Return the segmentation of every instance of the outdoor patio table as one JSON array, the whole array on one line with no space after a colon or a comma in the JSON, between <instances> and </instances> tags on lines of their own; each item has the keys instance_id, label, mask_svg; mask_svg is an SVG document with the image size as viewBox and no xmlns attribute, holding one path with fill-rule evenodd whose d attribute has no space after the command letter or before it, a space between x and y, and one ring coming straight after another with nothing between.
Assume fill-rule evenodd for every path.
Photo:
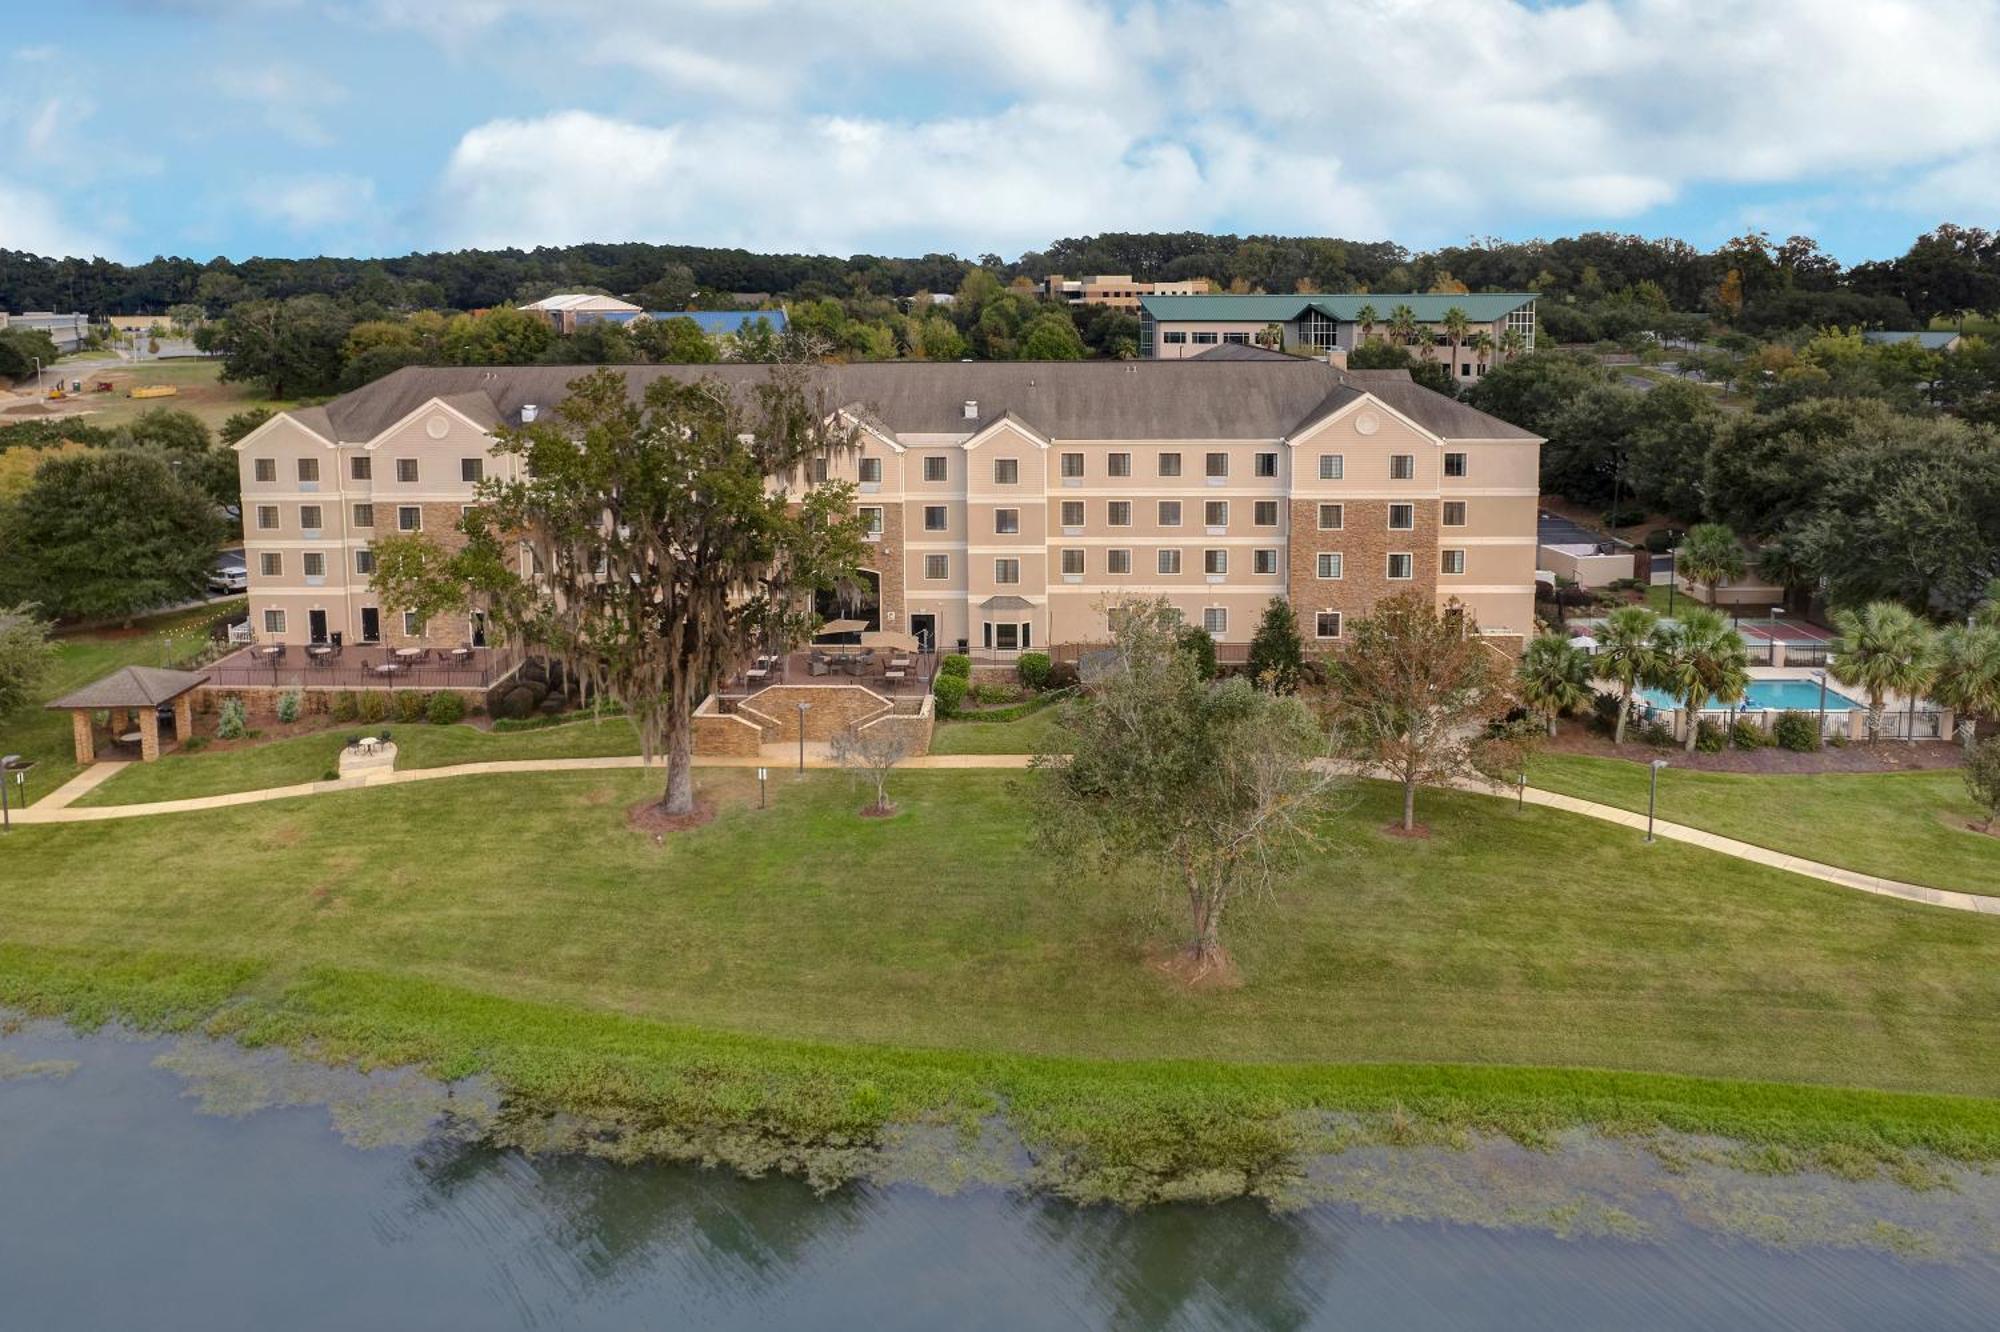
<instances>
[{"instance_id":1,"label":"outdoor patio table","mask_svg":"<svg viewBox=\"0 0 2000 1332\"><path fill-rule=\"evenodd\" d=\"M142 733L138 731L133 731L117 736L119 742L125 744L137 744L141 742L142 738Z\"/></svg>"},{"instance_id":2,"label":"outdoor patio table","mask_svg":"<svg viewBox=\"0 0 2000 1332\"><path fill-rule=\"evenodd\" d=\"M745 681L762 681L768 678L769 673L767 669L761 668L752 668L745 672Z\"/></svg>"},{"instance_id":3,"label":"outdoor patio table","mask_svg":"<svg viewBox=\"0 0 2000 1332\"><path fill-rule=\"evenodd\" d=\"M413 661L421 657L423 653L423 648L395 648L394 655L400 661Z\"/></svg>"}]
</instances>

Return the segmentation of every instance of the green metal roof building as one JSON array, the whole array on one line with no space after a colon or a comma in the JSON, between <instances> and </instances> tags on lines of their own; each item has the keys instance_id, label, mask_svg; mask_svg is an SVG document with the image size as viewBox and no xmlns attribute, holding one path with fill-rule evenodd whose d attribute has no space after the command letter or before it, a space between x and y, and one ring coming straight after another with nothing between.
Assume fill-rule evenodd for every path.
<instances>
[{"instance_id":1,"label":"green metal roof building","mask_svg":"<svg viewBox=\"0 0 2000 1332\"><path fill-rule=\"evenodd\" d=\"M1407 306L1420 331L1413 345L1421 350L1427 340L1433 355L1449 355L1440 326L1451 309L1462 310L1474 334L1485 331L1498 347L1512 329L1523 351L1533 351L1536 326L1534 293L1361 293L1274 295L1150 295L1140 299L1141 356L1168 359L1196 356L1214 346L1230 343L1253 344L1268 339L1275 326L1280 346L1289 351L1316 355L1350 351L1363 340L1360 317L1365 308L1374 310L1372 336L1386 336L1392 310ZM1490 361L1473 353L1462 345L1454 376L1469 381L1484 373Z\"/></svg>"}]
</instances>

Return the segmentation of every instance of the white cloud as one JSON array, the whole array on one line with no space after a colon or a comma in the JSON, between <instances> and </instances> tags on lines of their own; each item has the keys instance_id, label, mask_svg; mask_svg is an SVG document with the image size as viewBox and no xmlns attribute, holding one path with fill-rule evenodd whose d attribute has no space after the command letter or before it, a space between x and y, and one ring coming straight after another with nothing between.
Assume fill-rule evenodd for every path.
<instances>
[{"instance_id":1,"label":"white cloud","mask_svg":"<svg viewBox=\"0 0 2000 1332\"><path fill-rule=\"evenodd\" d=\"M56 257L73 256L83 257L108 256L119 253L94 234L65 220L56 204L42 191L0 177L0 234L8 248Z\"/></svg>"},{"instance_id":2,"label":"white cloud","mask_svg":"<svg viewBox=\"0 0 2000 1332\"><path fill-rule=\"evenodd\" d=\"M345 87L325 75L282 63L259 62L251 64L220 67L211 75L216 90L229 99L257 106L267 128L292 142L309 147L329 147L338 141L326 124L322 113L346 99Z\"/></svg>"},{"instance_id":3,"label":"white cloud","mask_svg":"<svg viewBox=\"0 0 2000 1332\"><path fill-rule=\"evenodd\" d=\"M244 203L255 214L283 225L295 232L366 234L376 226L375 184L366 177L340 173L320 173L268 178L259 181L245 194Z\"/></svg>"}]
</instances>

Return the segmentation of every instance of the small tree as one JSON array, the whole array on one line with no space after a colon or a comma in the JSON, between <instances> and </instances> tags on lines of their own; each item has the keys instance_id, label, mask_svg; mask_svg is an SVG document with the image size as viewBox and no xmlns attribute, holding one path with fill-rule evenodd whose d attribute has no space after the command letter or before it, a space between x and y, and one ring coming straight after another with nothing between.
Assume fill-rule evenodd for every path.
<instances>
[{"instance_id":1,"label":"small tree","mask_svg":"<svg viewBox=\"0 0 2000 1332\"><path fill-rule=\"evenodd\" d=\"M874 783L874 802L862 811L865 816L885 816L893 812L894 807L887 797L886 787L889 776L895 766L917 751L909 728L899 725L874 724L858 728L849 726L835 733L830 739L830 752L840 766L865 777Z\"/></svg>"},{"instance_id":2,"label":"small tree","mask_svg":"<svg viewBox=\"0 0 2000 1332\"><path fill-rule=\"evenodd\" d=\"M1592 664L1589 655L1567 637L1545 633L1530 642L1516 670L1516 685L1522 702L1528 707L1543 714L1549 736L1555 736L1558 715L1589 704L1592 694Z\"/></svg>"},{"instance_id":3,"label":"small tree","mask_svg":"<svg viewBox=\"0 0 2000 1332\"><path fill-rule=\"evenodd\" d=\"M1831 615L1838 637L1828 664L1829 673L1840 683L1864 689L1868 697L1868 731L1871 744L1879 740L1887 693L1892 690L1913 695L1928 684L1933 670L1933 648L1930 628L1904 606L1891 602L1873 602L1858 611L1838 610Z\"/></svg>"},{"instance_id":4,"label":"small tree","mask_svg":"<svg viewBox=\"0 0 2000 1332\"><path fill-rule=\"evenodd\" d=\"M35 700L54 663L55 647L48 637L48 627L32 604L0 608L0 716Z\"/></svg>"},{"instance_id":5,"label":"small tree","mask_svg":"<svg viewBox=\"0 0 2000 1332\"><path fill-rule=\"evenodd\" d=\"M1968 750L1964 770L1964 777L1968 792L1984 813L1983 830L1991 832L1994 819L2000 816L2000 737L1993 737Z\"/></svg>"},{"instance_id":6,"label":"small tree","mask_svg":"<svg viewBox=\"0 0 2000 1332\"><path fill-rule=\"evenodd\" d=\"M1732 530L1722 524L1704 523L1690 529L1676 556L1676 576L1683 576L1706 585L1710 592L1709 600L1713 605L1721 587L1730 580L1743 576L1747 566L1746 555Z\"/></svg>"},{"instance_id":7,"label":"small tree","mask_svg":"<svg viewBox=\"0 0 2000 1332\"><path fill-rule=\"evenodd\" d=\"M1686 721L1685 750L1692 754L1699 740L1698 715L1711 699L1724 705L1742 700L1749 684L1747 652L1743 641L1718 611L1697 607L1658 627L1654 634L1655 683L1672 694L1683 708Z\"/></svg>"},{"instance_id":8,"label":"small tree","mask_svg":"<svg viewBox=\"0 0 2000 1332\"><path fill-rule=\"evenodd\" d=\"M1191 923L1185 954L1197 977L1227 963L1220 930L1226 910L1241 894L1261 886L1315 842L1313 826L1341 781L1326 763L1327 743L1309 710L1297 699L1260 692L1242 678L1210 683L1180 643L1181 614L1163 599L1127 603L1111 612L1112 648L1092 671L1090 686L1062 706L1062 752L1039 752L1032 763L1037 834L1046 849L1063 856L1092 848L1113 864L1138 862L1155 870L1152 880L1186 901Z\"/></svg>"},{"instance_id":9,"label":"small tree","mask_svg":"<svg viewBox=\"0 0 2000 1332\"><path fill-rule=\"evenodd\" d=\"M1295 614L1288 600L1281 597L1272 597L1248 649L1249 676L1259 687L1278 694L1294 694L1298 689L1304 669L1304 646Z\"/></svg>"},{"instance_id":10,"label":"small tree","mask_svg":"<svg viewBox=\"0 0 2000 1332\"><path fill-rule=\"evenodd\" d=\"M1212 635L1201 626L1184 624L1178 629L1177 644L1194 662L1202 679L1211 680L1216 676L1218 668L1216 646Z\"/></svg>"},{"instance_id":11,"label":"small tree","mask_svg":"<svg viewBox=\"0 0 2000 1332\"><path fill-rule=\"evenodd\" d=\"M1384 768L1403 788L1402 829L1414 831L1416 788L1476 775L1474 741L1484 726L1511 706L1496 652L1477 638L1468 613L1454 601L1443 612L1417 592L1389 597L1352 626L1333 673L1337 689L1332 706L1341 750L1354 762Z\"/></svg>"},{"instance_id":12,"label":"small tree","mask_svg":"<svg viewBox=\"0 0 2000 1332\"><path fill-rule=\"evenodd\" d=\"M1625 606L1612 610L1597 633L1598 649L1593 660L1597 676L1618 686L1618 707L1613 736L1615 745L1622 745L1636 688L1651 679L1657 671L1653 638L1660 618L1648 608L1641 606Z\"/></svg>"},{"instance_id":13,"label":"small tree","mask_svg":"<svg viewBox=\"0 0 2000 1332\"><path fill-rule=\"evenodd\" d=\"M1935 700L1957 712L1959 732L1968 751L1975 745L1976 717L2000 714L2000 626L1978 624L1954 625L1936 634L1935 672L1931 688Z\"/></svg>"}]
</instances>

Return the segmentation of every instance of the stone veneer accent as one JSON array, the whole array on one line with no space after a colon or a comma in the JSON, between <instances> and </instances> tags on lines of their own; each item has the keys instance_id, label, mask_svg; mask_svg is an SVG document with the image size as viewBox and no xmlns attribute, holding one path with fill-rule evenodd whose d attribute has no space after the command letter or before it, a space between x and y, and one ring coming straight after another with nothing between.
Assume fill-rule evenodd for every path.
<instances>
[{"instance_id":1,"label":"stone veneer accent","mask_svg":"<svg viewBox=\"0 0 2000 1332\"><path fill-rule=\"evenodd\" d=\"M1325 501L1343 504L1343 528L1331 532L1318 529L1319 499L1292 499L1290 509L1288 593L1299 622L1300 632L1309 647L1316 642L1314 618L1319 610L1337 610L1343 613L1343 624L1366 614L1385 596L1411 590L1433 600L1437 594L1439 571L1439 502L1436 498L1344 500L1330 495ZM1317 578L1317 555L1331 550L1343 554L1343 577L1337 581ZM1388 505L1392 503L1413 503L1415 528L1404 531L1388 530ZM1393 552L1412 554L1412 579L1392 581L1387 578L1387 555Z\"/></svg>"},{"instance_id":2,"label":"stone veneer accent","mask_svg":"<svg viewBox=\"0 0 2000 1332\"><path fill-rule=\"evenodd\" d=\"M880 577L879 597L880 629L893 632L908 632L906 576L907 554L904 544L904 502L883 500L883 532L879 543L870 543L870 549L865 551L862 566L878 573ZM876 497L863 497L863 505Z\"/></svg>"}]
</instances>

